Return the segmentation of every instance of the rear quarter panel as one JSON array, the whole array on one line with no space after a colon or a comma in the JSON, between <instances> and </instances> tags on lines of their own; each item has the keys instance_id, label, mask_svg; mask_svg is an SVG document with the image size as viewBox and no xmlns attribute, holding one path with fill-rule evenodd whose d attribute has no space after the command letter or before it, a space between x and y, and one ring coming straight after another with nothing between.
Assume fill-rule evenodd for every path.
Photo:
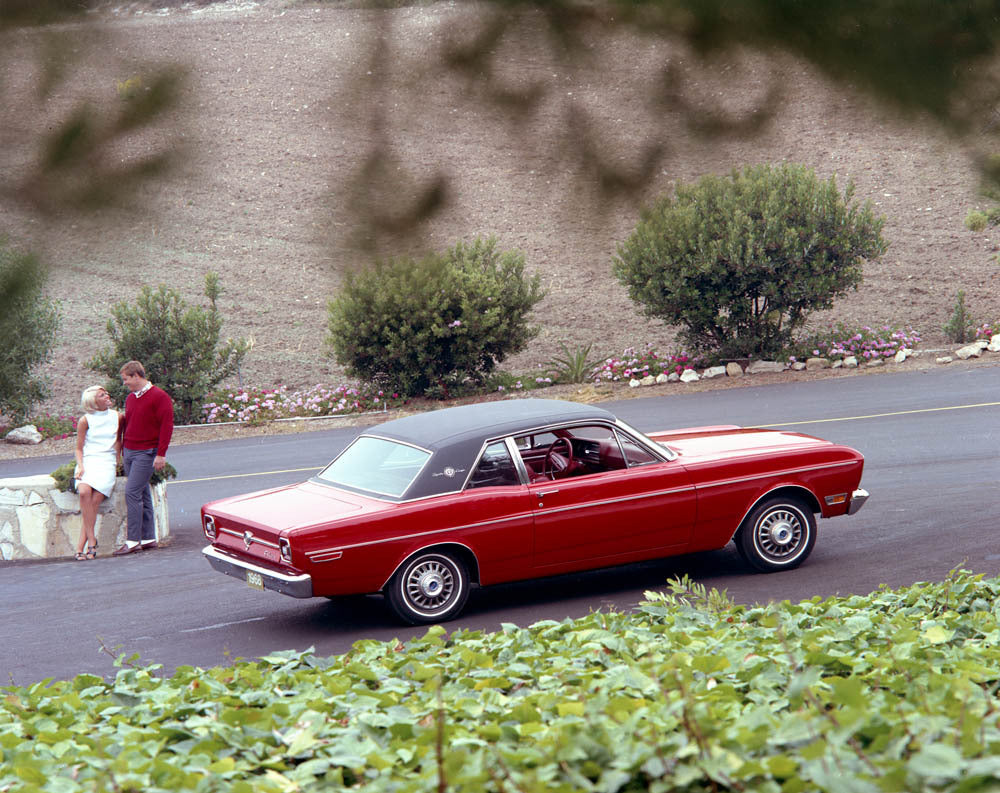
<instances>
[{"instance_id":1,"label":"rear quarter panel","mask_svg":"<svg viewBox=\"0 0 1000 793\"><path fill-rule=\"evenodd\" d=\"M483 584L517 577L520 571L529 569L532 544L532 517L527 489L523 487L477 488L461 493L400 504L387 504L384 510L327 526L293 531L290 535L295 565L312 576L315 595L337 595L379 591L403 561L418 550L440 545L455 545L468 550L476 559L476 568L469 572Z\"/></svg>"}]
</instances>

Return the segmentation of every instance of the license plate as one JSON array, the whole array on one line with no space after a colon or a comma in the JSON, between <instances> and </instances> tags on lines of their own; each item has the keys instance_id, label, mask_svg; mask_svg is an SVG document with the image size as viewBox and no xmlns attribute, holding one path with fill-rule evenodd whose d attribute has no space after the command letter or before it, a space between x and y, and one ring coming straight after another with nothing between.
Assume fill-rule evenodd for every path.
<instances>
[{"instance_id":1,"label":"license plate","mask_svg":"<svg viewBox=\"0 0 1000 793\"><path fill-rule=\"evenodd\" d=\"M248 570L246 573L246 581L249 586L256 589L263 590L264 586L263 578L261 574L257 572Z\"/></svg>"}]
</instances>

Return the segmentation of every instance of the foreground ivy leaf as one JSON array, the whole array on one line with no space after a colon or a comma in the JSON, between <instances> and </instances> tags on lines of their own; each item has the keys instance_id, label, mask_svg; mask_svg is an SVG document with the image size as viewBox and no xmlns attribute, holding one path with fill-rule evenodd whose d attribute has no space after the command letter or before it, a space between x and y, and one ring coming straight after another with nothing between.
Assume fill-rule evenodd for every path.
<instances>
[{"instance_id":1,"label":"foreground ivy leaf","mask_svg":"<svg viewBox=\"0 0 1000 793\"><path fill-rule=\"evenodd\" d=\"M919 752L911 758L907 764L907 768L911 773L929 780L938 780L953 779L959 776L963 769L963 759L959 751L953 746L941 743L933 743L921 748Z\"/></svg>"},{"instance_id":2,"label":"foreground ivy leaf","mask_svg":"<svg viewBox=\"0 0 1000 793\"><path fill-rule=\"evenodd\" d=\"M945 628L939 625L934 625L927 629L923 634L923 638L931 644L941 644L950 641L954 635L954 631Z\"/></svg>"}]
</instances>

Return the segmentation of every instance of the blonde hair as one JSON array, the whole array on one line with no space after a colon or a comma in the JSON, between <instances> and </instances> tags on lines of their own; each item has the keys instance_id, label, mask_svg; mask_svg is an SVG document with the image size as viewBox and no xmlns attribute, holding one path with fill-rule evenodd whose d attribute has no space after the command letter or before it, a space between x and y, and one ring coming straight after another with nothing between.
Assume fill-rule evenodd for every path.
<instances>
[{"instance_id":1,"label":"blonde hair","mask_svg":"<svg viewBox=\"0 0 1000 793\"><path fill-rule=\"evenodd\" d=\"M86 413L98 412L100 409L97 402L97 396L99 392L107 390L102 386L98 385L94 385L87 388L82 392L81 399L81 409Z\"/></svg>"}]
</instances>

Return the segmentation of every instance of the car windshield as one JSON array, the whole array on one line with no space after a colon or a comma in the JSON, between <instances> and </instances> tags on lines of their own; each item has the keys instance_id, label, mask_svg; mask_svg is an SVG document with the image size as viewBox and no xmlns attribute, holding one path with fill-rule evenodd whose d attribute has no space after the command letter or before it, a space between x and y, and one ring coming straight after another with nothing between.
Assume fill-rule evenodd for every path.
<instances>
[{"instance_id":1,"label":"car windshield","mask_svg":"<svg viewBox=\"0 0 1000 793\"><path fill-rule=\"evenodd\" d=\"M406 491L430 456L430 452L405 444L380 438L363 436L357 439L319 474L319 479L334 484L399 498Z\"/></svg>"}]
</instances>

